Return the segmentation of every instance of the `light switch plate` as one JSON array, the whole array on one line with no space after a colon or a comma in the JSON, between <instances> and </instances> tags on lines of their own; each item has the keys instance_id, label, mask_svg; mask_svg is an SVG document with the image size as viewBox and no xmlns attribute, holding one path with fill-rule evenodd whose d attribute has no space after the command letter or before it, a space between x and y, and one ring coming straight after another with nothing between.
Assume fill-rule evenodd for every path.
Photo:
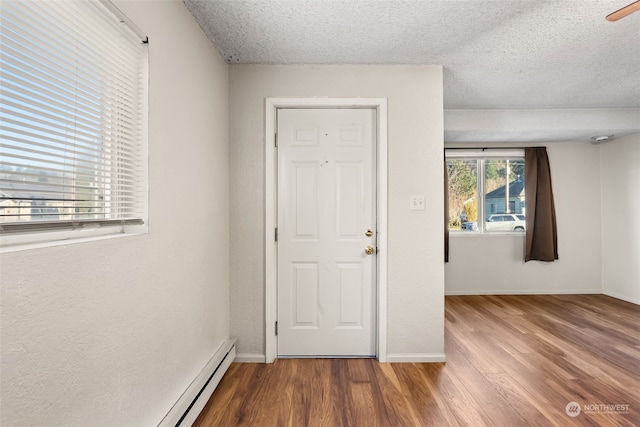
<instances>
[{"instance_id":1,"label":"light switch plate","mask_svg":"<svg viewBox=\"0 0 640 427\"><path fill-rule=\"evenodd\" d=\"M425 210L425 196L421 195L411 195L410 198L410 210Z\"/></svg>"}]
</instances>

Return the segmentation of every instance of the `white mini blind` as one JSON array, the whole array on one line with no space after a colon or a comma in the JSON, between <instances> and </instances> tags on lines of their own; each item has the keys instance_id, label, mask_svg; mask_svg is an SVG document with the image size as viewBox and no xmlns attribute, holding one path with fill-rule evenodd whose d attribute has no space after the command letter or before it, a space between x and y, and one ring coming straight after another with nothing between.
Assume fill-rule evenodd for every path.
<instances>
[{"instance_id":1,"label":"white mini blind","mask_svg":"<svg viewBox=\"0 0 640 427\"><path fill-rule=\"evenodd\" d=\"M87 222L143 222L146 209L146 116L147 44L111 5L96 1L1 1L0 138L0 230L6 232L51 227L74 227Z\"/></svg>"}]
</instances>

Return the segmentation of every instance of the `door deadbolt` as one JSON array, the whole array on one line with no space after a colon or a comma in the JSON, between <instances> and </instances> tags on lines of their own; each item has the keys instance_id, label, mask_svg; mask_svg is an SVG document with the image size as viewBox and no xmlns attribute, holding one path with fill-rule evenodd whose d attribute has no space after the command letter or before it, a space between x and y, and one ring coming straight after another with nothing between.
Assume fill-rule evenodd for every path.
<instances>
[{"instance_id":1,"label":"door deadbolt","mask_svg":"<svg viewBox=\"0 0 640 427\"><path fill-rule=\"evenodd\" d=\"M367 246L365 250L366 254L368 255L372 255L374 252L375 251L373 247L371 246Z\"/></svg>"},{"instance_id":2,"label":"door deadbolt","mask_svg":"<svg viewBox=\"0 0 640 427\"><path fill-rule=\"evenodd\" d=\"M369 237L373 236L373 231L371 229L367 229L365 233L366 236Z\"/></svg>"}]
</instances>

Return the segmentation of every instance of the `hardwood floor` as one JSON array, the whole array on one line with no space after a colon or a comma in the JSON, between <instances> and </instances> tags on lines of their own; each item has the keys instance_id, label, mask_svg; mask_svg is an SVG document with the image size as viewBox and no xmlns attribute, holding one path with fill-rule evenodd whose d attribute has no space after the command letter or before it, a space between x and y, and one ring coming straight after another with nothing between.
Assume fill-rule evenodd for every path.
<instances>
[{"instance_id":1,"label":"hardwood floor","mask_svg":"<svg viewBox=\"0 0 640 427\"><path fill-rule=\"evenodd\" d=\"M208 426L461 426L640 426L640 306L601 295L560 295L552 296L446 296L446 363L422 364L382 364L370 359L279 359L273 365L233 363L194 425L199 427ZM581 411L575 418L568 415L566 409L570 401L578 403Z\"/></svg>"}]
</instances>

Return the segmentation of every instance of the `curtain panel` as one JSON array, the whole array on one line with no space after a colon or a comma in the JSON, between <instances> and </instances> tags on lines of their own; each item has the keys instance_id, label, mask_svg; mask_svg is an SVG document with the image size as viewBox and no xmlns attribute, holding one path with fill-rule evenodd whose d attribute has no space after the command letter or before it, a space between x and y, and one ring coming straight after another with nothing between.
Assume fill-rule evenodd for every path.
<instances>
[{"instance_id":1,"label":"curtain panel","mask_svg":"<svg viewBox=\"0 0 640 427\"><path fill-rule=\"evenodd\" d=\"M527 207L526 208L526 225L525 262L533 260L552 262L558 259L556 217L549 162L546 147L526 147L525 152L525 190Z\"/></svg>"},{"instance_id":2,"label":"curtain panel","mask_svg":"<svg viewBox=\"0 0 640 427\"><path fill-rule=\"evenodd\" d=\"M445 263L449 263L449 205L448 182L448 171L446 158L445 156L444 163L444 259Z\"/></svg>"}]
</instances>

